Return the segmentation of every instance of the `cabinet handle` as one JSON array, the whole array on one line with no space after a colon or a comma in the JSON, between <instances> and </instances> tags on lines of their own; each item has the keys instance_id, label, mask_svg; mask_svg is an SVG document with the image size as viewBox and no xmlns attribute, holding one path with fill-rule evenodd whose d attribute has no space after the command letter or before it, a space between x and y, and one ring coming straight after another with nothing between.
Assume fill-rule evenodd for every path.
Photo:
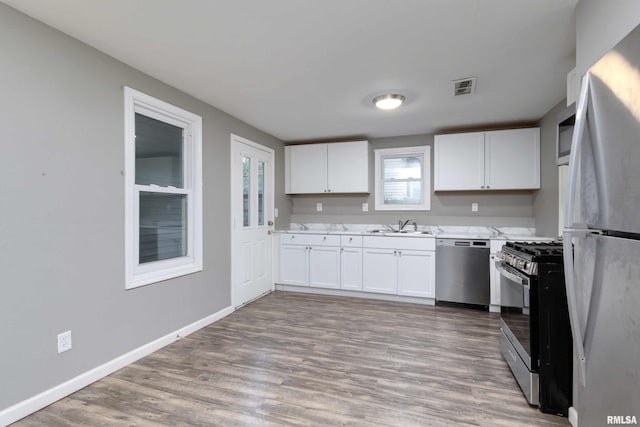
<instances>
[{"instance_id":1,"label":"cabinet handle","mask_svg":"<svg viewBox=\"0 0 640 427\"><path fill-rule=\"evenodd\" d=\"M486 188L489 189L490 187L491 186L487 185Z\"/></svg>"},{"instance_id":2,"label":"cabinet handle","mask_svg":"<svg viewBox=\"0 0 640 427\"><path fill-rule=\"evenodd\" d=\"M394 251L394 255L397 255L397 251L395 249Z\"/></svg>"},{"instance_id":3,"label":"cabinet handle","mask_svg":"<svg viewBox=\"0 0 640 427\"><path fill-rule=\"evenodd\" d=\"M481 188L484 189L485 187L486 186L482 185Z\"/></svg>"},{"instance_id":4,"label":"cabinet handle","mask_svg":"<svg viewBox=\"0 0 640 427\"><path fill-rule=\"evenodd\" d=\"M341 248L341 252L344 252L344 248Z\"/></svg>"},{"instance_id":5,"label":"cabinet handle","mask_svg":"<svg viewBox=\"0 0 640 427\"><path fill-rule=\"evenodd\" d=\"M398 255L401 256L402 256L402 252L400 251L398 251Z\"/></svg>"},{"instance_id":6,"label":"cabinet handle","mask_svg":"<svg viewBox=\"0 0 640 427\"><path fill-rule=\"evenodd\" d=\"M326 190L329 192L331 192L331 189Z\"/></svg>"},{"instance_id":7,"label":"cabinet handle","mask_svg":"<svg viewBox=\"0 0 640 427\"><path fill-rule=\"evenodd\" d=\"M326 236L324 236L323 239L324 242L326 240Z\"/></svg>"},{"instance_id":8,"label":"cabinet handle","mask_svg":"<svg viewBox=\"0 0 640 427\"><path fill-rule=\"evenodd\" d=\"M353 238L351 236L349 239L349 242L352 242Z\"/></svg>"}]
</instances>

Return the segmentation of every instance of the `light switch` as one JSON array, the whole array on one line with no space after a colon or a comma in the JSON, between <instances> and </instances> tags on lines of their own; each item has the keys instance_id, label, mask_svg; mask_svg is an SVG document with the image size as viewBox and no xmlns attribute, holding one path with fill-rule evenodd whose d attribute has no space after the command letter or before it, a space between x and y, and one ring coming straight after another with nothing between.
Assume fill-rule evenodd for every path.
<instances>
[{"instance_id":1,"label":"light switch","mask_svg":"<svg viewBox=\"0 0 640 427\"><path fill-rule=\"evenodd\" d=\"M362 202L362 212L368 212L369 208L369 207L368 203L364 202L363 204Z\"/></svg>"},{"instance_id":2,"label":"light switch","mask_svg":"<svg viewBox=\"0 0 640 427\"><path fill-rule=\"evenodd\" d=\"M319 201L316 205L316 210L319 212L321 212L323 209L321 201L320 203Z\"/></svg>"},{"instance_id":3,"label":"light switch","mask_svg":"<svg viewBox=\"0 0 640 427\"><path fill-rule=\"evenodd\" d=\"M471 210L472 208L472 212L477 212L478 210L478 203L472 203Z\"/></svg>"},{"instance_id":4,"label":"light switch","mask_svg":"<svg viewBox=\"0 0 640 427\"><path fill-rule=\"evenodd\" d=\"M279 211L278 208L274 208L274 216L276 219L279 215Z\"/></svg>"}]
</instances>

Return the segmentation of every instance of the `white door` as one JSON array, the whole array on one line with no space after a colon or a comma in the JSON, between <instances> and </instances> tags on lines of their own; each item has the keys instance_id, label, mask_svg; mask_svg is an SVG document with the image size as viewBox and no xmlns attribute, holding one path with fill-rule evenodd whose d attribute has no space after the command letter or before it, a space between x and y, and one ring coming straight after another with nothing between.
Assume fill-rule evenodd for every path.
<instances>
[{"instance_id":1,"label":"white door","mask_svg":"<svg viewBox=\"0 0 640 427\"><path fill-rule=\"evenodd\" d=\"M231 141L231 171L232 255L232 303L236 308L272 290L273 286L272 271L272 240L274 197L274 154L273 150L232 134Z\"/></svg>"}]
</instances>

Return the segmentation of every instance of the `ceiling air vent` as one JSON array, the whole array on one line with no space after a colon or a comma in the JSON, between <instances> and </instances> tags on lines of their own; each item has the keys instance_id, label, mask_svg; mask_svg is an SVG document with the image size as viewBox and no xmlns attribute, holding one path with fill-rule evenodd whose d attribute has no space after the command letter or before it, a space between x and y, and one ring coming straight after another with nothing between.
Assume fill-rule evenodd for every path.
<instances>
[{"instance_id":1,"label":"ceiling air vent","mask_svg":"<svg viewBox=\"0 0 640 427\"><path fill-rule=\"evenodd\" d=\"M456 96L472 94L475 92L476 76L471 78L467 78L453 81L454 87L454 95Z\"/></svg>"}]
</instances>

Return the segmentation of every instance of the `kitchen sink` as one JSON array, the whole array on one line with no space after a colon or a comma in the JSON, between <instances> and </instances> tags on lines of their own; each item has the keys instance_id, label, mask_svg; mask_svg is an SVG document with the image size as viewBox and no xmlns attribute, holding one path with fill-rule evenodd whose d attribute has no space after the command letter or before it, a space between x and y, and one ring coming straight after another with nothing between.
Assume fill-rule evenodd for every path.
<instances>
[{"instance_id":1,"label":"kitchen sink","mask_svg":"<svg viewBox=\"0 0 640 427\"><path fill-rule=\"evenodd\" d=\"M422 235L431 235L431 232L427 231L419 231L399 230L401 231L395 230L372 230L369 232L374 234L393 235L411 236Z\"/></svg>"}]
</instances>

